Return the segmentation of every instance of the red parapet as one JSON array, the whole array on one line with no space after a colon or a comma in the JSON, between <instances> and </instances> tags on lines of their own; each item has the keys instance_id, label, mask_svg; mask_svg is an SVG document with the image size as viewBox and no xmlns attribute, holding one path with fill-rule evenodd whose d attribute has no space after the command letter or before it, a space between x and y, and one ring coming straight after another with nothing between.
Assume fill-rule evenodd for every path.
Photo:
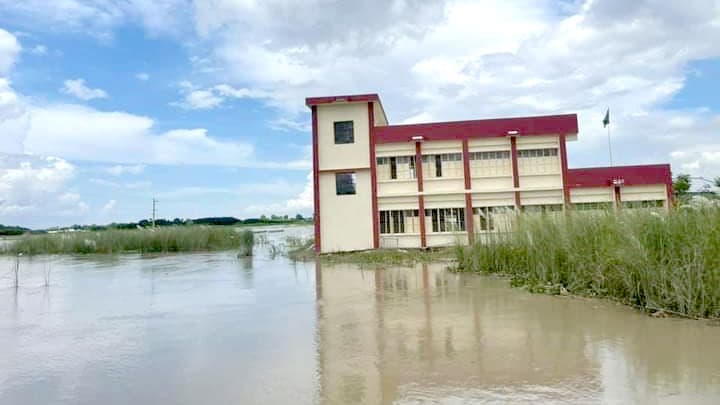
<instances>
[{"instance_id":1,"label":"red parapet","mask_svg":"<svg viewBox=\"0 0 720 405\"><path fill-rule=\"evenodd\" d=\"M595 187L608 187L614 185L614 181L622 181L622 185L629 186L640 185L663 184L672 188L672 178L670 164L658 164L654 165L644 165L601 167L568 169L568 173L567 188Z\"/></svg>"},{"instance_id":2,"label":"red parapet","mask_svg":"<svg viewBox=\"0 0 720 405\"><path fill-rule=\"evenodd\" d=\"M402 125L392 125L377 127L376 134L376 143L381 144L385 143L410 142L413 136L422 136L425 141L446 140L458 140L475 138L517 136L531 136L561 134L578 134L577 114L573 114L562 115L491 119Z\"/></svg>"}]
</instances>

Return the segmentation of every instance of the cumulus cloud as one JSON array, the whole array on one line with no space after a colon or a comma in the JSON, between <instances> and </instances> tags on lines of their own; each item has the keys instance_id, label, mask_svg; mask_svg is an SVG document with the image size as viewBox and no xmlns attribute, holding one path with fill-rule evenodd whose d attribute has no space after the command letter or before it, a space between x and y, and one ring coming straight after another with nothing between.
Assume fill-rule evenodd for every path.
<instances>
[{"instance_id":1,"label":"cumulus cloud","mask_svg":"<svg viewBox=\"0 0 720 405\"><path fill-rule=\"evenodd\" d=\"M244 211L245 215L254 216L273 214L279 214L294 215L299 213L306 215L312 214L314 202L313 183L312 171L308 173L306 183L302 191L298 194L282 202L276 203L256 204L248 206Z\"/></svg>"},{"instance_id":2,"label":"cumulus cloud","mask_svg":"<svg viewBox=\"0 0 720 405\"><path fill-rule=\"evenodd\" d=\"M120 176L125 174L129 174L136 175L141 174L145 170L146 166L141 164L135 165L116 165L109 167L105 168L106 172L114 176Z\"/></svg>"},{"instance_id":3,"label":"cumulus cloud","mask_svg":"<svg viewBox=\"0 0 720 405\"><path fill-rule=\"evenodd\" d=\"M31 54L39 56L43 56L47 54L47 47L43 45L39 44L27 50L31 53Z\"/></svg>"},{"instance_id":4,"label":"cumulus cloud","mask_svg":"<svg viewBox=\"0 0 720 405\"><path fill-rule=\"evenodd\" d=\"M190 110L196 110L211 109L219 106L228 99L254 98L258 99L268 96L264 92L251 90L246 88L236 88L227 84L219 84L211 87L201 88L188 81L184 81L180 83L181 93L183 100L179 102L173 102L171 105Z\"/></svg>"},{"instance_id":5,"label":"cumulus cloud","mask_svg":"<svg viewBox=\"0 0 720 405\"><path fill-rule=\"evenodd\" d=\"M135 78L141 81L148 81L150 77L148 73L142 72L140 72L135 75Z\"/></svg>"},{"instance_id":6,"label":"cumulus cloud","mask_svg":"<svg viewBox=\"0 0 720 405\"><path fill-rule=\"evenodd\" d=\"M7 31L0 28L0 76L8 73L14 65L17 57L22 48L16 37Z\"/></svg>"},{"instance_id":7,"label":"cumulus cloud","mask_svg":"<svg viewBox=\"0 0 720 405\"><path fill-rule=\"evenodd\" d=\"M108 97L107 93L103 90L98 88L91 88L86 85L84 79L72 79L64 81L64 85L61 89L62 92L73 96L83 100L89 100Z\"/></svg>"},{"instance_id":8,"label":"cumulus cloud","mask_svg":"<svg viewBox=\"0 0 720 405\"><path fill-rule=\"evenodd\" d=\"M510 2L501 0L425 2L412 1L336 3L320 7L271 1L257 4L224 0L197 5L196 27L211 49L204 56L205 66L212 64L227 75L226 83L266 93L265 102L279 111L277 122L296 123L308 118L302 100L306 96L374 92L380 92L392 123L560 113L579 113L580 141L570 146L570 163L575 166L608 164L606 134L601 124L603 113L610 106L615 163L647 163L668 161L697 175L717 170L710 158L720 147L720 142L712 136L718 132L718 114L701 109L676 109L667 105L684 87L691 61L720 57L720 42L706 39L720 37L720 1L704 0L689 3L621 0L563 2L521 0ZM283 15L296 15L298 24L279 26ZM672 158L672 151L688 151L690 163ZM699 145L711 155L703 155L688 145ZM353 19L337 19L336 15L352 15Z\"/></svg>"},{"instance_id":9,"label":"cumulus cloud","mask_svg":"<svg viewBox=\"0 0 720 405\"><path fill-rule=\"evenodd\" d=\"M81 198L79 194L68 191L68 184L76 174L76 167L63 159L51 157L42 158L25 155L18 155L0 154L0 216L8 223L38 224L55 217L78 217L87 212L88 206Z\"/></svg>"}]
</instances>

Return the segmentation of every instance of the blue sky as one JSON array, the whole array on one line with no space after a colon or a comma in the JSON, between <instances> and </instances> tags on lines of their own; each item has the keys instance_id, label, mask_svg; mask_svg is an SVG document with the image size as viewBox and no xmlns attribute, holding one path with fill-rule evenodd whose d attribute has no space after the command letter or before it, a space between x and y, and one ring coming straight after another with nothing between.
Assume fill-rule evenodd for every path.
<instances>
[{"instance_id":1,"label":"blue sky","mask_svg":"<svg viewBox=\"0 0 720 405\"><path fill-rule=\"evenodd\" d=\"M36 227L138 220L150 215L152 197L158 197L160 217L230 216L311 213L309 114L303 104L306 96L379 92L392 123L565 113L579 114L580 139L568 147L571 167L607 165L606 134L600 123L606 107L611 107L614 155L619 164L671 162L674 171L711 178L720 175L720 101L720 45L708 38L720 38L720 7L717 0L678 2L599 0L592 1L408 0L353 2L309 0L304 2L235 0L16 1L0 1L0 223Z\"/></svg>"}]
</instances>

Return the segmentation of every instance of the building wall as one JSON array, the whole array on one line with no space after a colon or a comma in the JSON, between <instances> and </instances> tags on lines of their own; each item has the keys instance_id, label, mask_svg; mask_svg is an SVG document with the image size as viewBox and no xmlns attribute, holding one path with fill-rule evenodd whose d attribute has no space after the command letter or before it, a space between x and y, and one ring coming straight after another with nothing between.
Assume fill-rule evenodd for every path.
<instances>
[{"instance_id":1,"label":"building wall","mask_svg":"<svg viewBox=\"0 0 720 405\"><path fill-rule=\"evenodd\" d=\"M320 230L320 244L322 253L342 251L373 249L373 221L370 158L370 141L368 103L340 103L317 106L318 163L319 169ZM356 175L356 195L336 195L336 175L337 171L353 171ZM335 144L334 125L335 121L353 121L354 143L348 144Z\"/></svg>"},{"instance_id":2,"label":"building wall","mask_svg":"<svg viewBox=\"0 0 720 405\"><path fill-rule=\"evenodd\" d=\"M318 144L319 170L330 170L354 168L370 168L369 153L369 131L367 103L342 103L340 104L331 104L318 106ZM334 141L334 121L354 121L354 143L336 145Z\"/></svg>"}]
</instances>

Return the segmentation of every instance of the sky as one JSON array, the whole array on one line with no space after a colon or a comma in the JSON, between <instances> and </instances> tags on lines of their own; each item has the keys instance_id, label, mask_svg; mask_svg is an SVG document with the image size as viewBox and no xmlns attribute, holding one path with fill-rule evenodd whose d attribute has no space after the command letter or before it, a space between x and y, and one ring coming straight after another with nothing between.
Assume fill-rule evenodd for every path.
<instances>
[{"instance_id":1,"label":"sky","mask_svg":"<svg viewBox=\"0 0 720 405\"><path fill-rule=\"evenodd\" d=\"M80 224L134 221L151 216L153 198L158 199L158 217L173 218L312 214L312 197L310 116L304 97L362 93L379 93L391 124L551 114L578 113L580 129L578 140L568 145L570 167L608 165L607 134L601 121L610 107L614 164L670 163L674 172L710 179L720 174L720 40L720 0L655 1L649 0L515 0L371 0L359 2L324 0L57 0L0 0L0 223L39 228Z\"/></svg>"}]
</instances>

